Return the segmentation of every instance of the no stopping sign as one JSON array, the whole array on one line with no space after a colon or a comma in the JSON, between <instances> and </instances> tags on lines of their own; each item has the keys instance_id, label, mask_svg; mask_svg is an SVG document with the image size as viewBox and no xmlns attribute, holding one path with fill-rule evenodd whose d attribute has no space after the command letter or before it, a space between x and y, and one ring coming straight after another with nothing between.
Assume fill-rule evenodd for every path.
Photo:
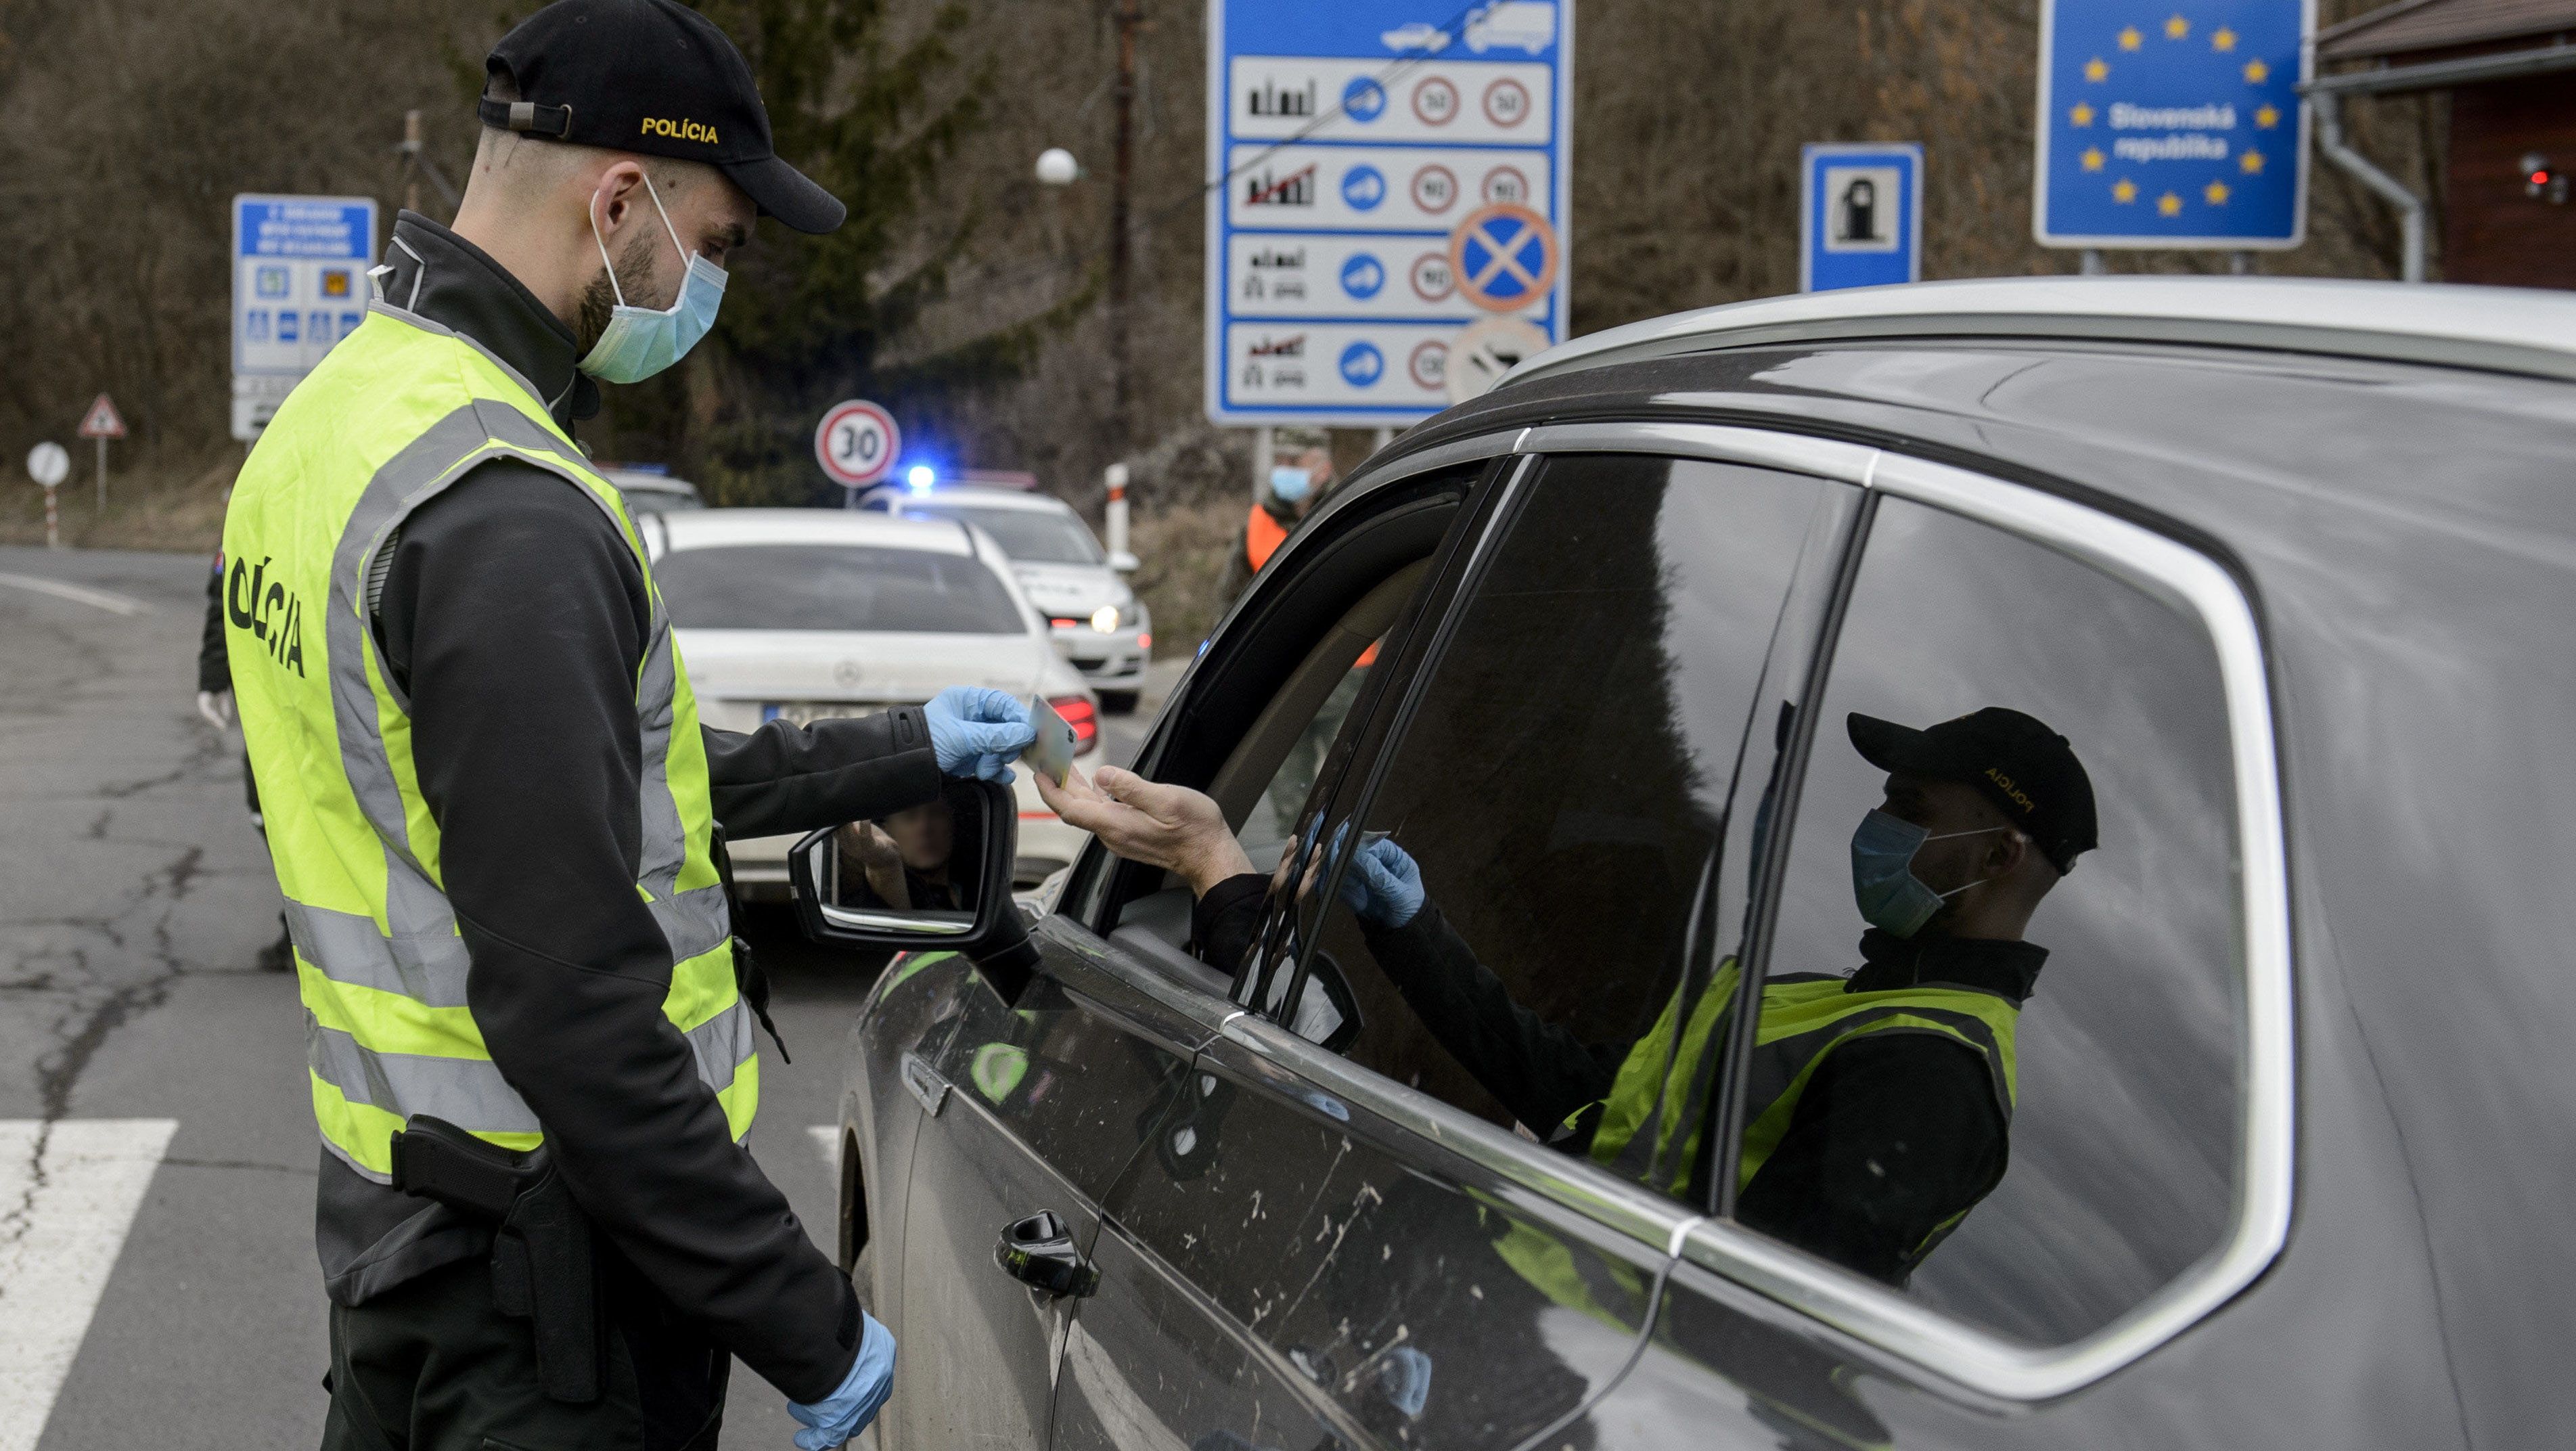
<instances>
[{"instance_id":1,"label":"no stopping sign","mask_svg":"<svg viewBox=\"0 0 2576 1451\"><path fill-rule=\"evenodd\" d=\"M879 405L863 400L848 400L831 407L822 418L815 435L815 454L825 473L837 483L854 489L878 482L890 472L899 453L900 431L890 413Z\"/></svg>"}]
</instances>

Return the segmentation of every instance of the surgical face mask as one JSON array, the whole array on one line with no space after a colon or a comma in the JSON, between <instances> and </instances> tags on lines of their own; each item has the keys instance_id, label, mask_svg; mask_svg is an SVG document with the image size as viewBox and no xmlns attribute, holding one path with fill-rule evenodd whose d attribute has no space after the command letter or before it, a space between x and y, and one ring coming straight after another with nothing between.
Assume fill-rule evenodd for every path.
<instances>
[{"instance_id":1,"label":"surgical face mask","mask_svg":"<svg viewBox=\"0 0 2576 1451\"><path fill-rule=\"evenodd\" d=\"M1310 490L1312 481L1311 470L1302 467L1276 466L1270 472L1270 486L1272 493L1284 502L1294 503L1304 498Z\"/></svg>"},{"instance_id":2,"label":"surgical face mask","mask_svg":"<svg viewBox=\"0 0 2576 1451\"><path fill-rule=\"evenodd\" d=\"M608 383L634 383L671 367L709 331L718 313L727 278L723 269L681 244L648 177L644 183L674 245L686 261L686 272L678 295L669 310L655 310L628 306L593 213L594 240L600 251L617 304L606 328L579 364L580 370Z\"/></svg>"},{"instance_id":3,"label":"surgical face mask","mask_svg":"<svg viewBox=\"0 0 2576 1451\"><path fill-rule=\"evenodd\" d=\"M1911 864L1918 850L1930 841L2016 830L2007 826L1933 835L1925 828L1874 808L1868 812L1852 837L1851 852L1855 901L1865 921L1899 938L1910 938L1939 911L1945 899L1991 879L1980 879L1947 892L1937 892L1911 874Z\"/></svg>"}]
</instances>

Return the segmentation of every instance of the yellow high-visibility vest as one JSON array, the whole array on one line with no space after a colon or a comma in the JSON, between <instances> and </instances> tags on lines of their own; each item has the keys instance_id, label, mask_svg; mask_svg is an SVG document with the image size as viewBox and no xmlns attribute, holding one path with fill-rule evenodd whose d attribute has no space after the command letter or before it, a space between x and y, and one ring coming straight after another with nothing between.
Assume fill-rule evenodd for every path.
<instances>
[{"instance_id":1,"label":"yellow high-visibility vest","mask_svg":"<svg viewBox=\"0 0 2576 1451\"><path fill-rule=\"evenodd\" d=\"M434 1114L501 1146L524 1150L542 1141L541 1125L493 1062L467 1005L468 956L443 887L439 829L420 791L412 754L410 702L388 676L370 627L397 531L411 512L487 460L507 457L555 475L593 500L616 526L644 573L652 618L634 701L643 765L639 891L670 942L674 964L664 1005L740 1138L756 1112L759 1075L750 1015L736 988L726 901L711 851L712 809L698 713L644 549L616 489L593 469L526 380L465 336L381 302L283 402L243 469L224 521L227 636L235 693L296 955L315 1117L328 1149L368 1179L390 1182L390 1138L411 1114Z\"/></svg>"}]
</instances>

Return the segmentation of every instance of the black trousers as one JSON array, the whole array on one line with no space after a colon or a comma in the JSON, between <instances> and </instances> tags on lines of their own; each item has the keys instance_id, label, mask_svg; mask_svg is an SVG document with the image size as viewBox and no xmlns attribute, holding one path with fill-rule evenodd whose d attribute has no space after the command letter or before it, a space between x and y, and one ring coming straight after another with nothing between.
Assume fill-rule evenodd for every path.
<instances>
[{"instance_id":1,"label":"black trousers","mask_svg":"<svg viewBox=\"0 0 2576 1451\"><path fill-rule=\"evenodd\" d=\"M730 1355L666 1307L625 1265L600 1267L609 1289L606 1374L600 1399L578 1407L548 1399L539 1382L531 1322L502 1316L492 1305L490 1264L480 1257L427 1273L356 1307L333 1305L330 1322L330 1407L321 1446L328 1451L716 1451L730 1362Z\"/></svg>"}]
</instances>

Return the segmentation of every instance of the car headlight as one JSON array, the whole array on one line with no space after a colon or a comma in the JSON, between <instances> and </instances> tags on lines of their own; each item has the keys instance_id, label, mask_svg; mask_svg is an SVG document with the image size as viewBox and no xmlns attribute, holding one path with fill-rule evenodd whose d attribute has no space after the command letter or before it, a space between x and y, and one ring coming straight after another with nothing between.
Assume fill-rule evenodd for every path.
<instances>
[{"instance_id":1,"label":"car headlight","mask_svg":"<svg viewBox=\"0 0 2576 1451\"><path fill-rule=\"evenodd\" d=\"M1113 633L1118 629L1121 622L1121 613L1116 605L1103 605L1090 616L1090 623L1095 630L1104 634Z\"/></svg>"}]
</instances>

